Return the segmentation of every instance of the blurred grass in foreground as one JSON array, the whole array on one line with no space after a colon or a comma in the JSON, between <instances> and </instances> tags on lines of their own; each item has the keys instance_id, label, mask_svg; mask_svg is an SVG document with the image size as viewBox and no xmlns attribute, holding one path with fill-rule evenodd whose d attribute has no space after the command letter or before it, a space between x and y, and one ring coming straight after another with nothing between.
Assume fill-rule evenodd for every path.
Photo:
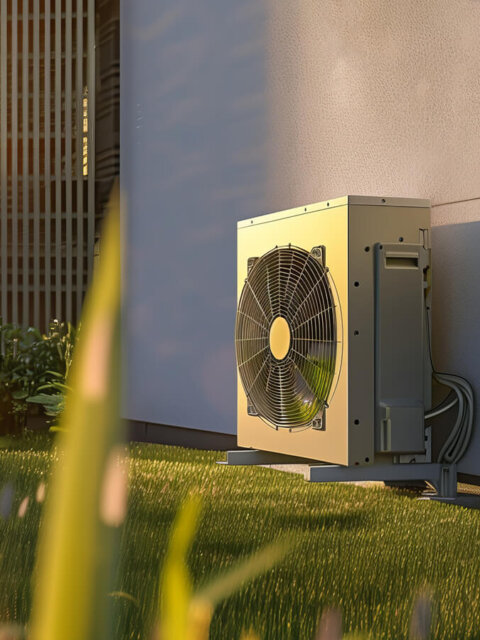
<instances>
[{"instance_id":1,"label":"blurred grass in foreground","mask_svg":"<svg viewBox=\"0 0 480 640\"><path fill-rule=\"evenodd\" d=\"M64 411L61 418L57 444L59 453L51 479L38 546L38 565L33 577L34 595L29 640L81 640L112 637L110 630L113 623L107 594L111 589L114 570L117 528L123 521L126 509L126 472L122 467L122 451L118 445L123 436L119 416L120 390L120 231L119 194L117 186L112 193L102 235L100 257L82 314L83 329L75 350Z\"/></svg>"},{"instance_id":2,"label":"blurred grass in foreground","mask_svg":"<svg viewBox=\"0 0 480 640\"><path fill-rule=\"evenodd\" d=\"M214 640L238 640L243 629L251 629L263 640L313 640L320 612L337 607L342 611L344 632L364 632L366 637L387 640L408 639L415 595L425 585L430 585L434 601L432 638L470 640L480 635L480 512L415 499L381 487L367 489L349 485L309 485L299 476L261 468L225 468L215 463L223 454L136 443L129 448L129 505L122 533L119 571L112 591L132 596L111 595L115 624L111 637L117 640L151 640L150 632L156 620L159 598L159 567L163 566L171 529L179 508L192 491L202 496L202 513L188 558L193 583L199 590L214 576L273 541L287 529L298 533L299 542L285 560L219 604L212 618L210 637ZM0 520L0 620L23 622L28 620L31 603L29 590L40 511L36 498L37 488L58 456L57 449L46 446L47 437L33 439L29 450L21 440L18 447L0 451L0 478L13 480L11 516ZM23 519L16 515L26 495L31 499Z\"/></svg>"}]
</instances>

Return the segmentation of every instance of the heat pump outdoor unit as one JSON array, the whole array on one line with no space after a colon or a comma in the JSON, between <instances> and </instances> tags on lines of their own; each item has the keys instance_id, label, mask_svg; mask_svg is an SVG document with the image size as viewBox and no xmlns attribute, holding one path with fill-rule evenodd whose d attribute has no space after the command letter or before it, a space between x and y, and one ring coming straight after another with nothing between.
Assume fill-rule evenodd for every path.
<instances>
[{"instance_id":1,"label":"heat pump outdoor unit","mask_svg":"<svg viewBox=\"0 0 480 640\"><path fill-rule=\"evenodd\" d=\"M431 406L432 367L429 347L431 283L430 240L430 206L428 200L381 197L348 196L238 222L238 299L235 334L238 377L237 444L250 450L229 452L228 464L255 464L298 461L311 462L309 480L321 481L367 479L399 480L426 479L434 483L444 495L453 495L456 484L455 460L444 460L432 464L430 433L424 418Z\"/></svg>"}]
</instances>

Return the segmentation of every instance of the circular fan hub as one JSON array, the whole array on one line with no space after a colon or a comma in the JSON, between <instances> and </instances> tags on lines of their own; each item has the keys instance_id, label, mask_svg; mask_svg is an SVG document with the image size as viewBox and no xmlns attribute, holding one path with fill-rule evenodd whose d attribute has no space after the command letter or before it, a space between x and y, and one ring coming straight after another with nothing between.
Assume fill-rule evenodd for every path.
<instances>
[{"instance_id":1,"label":"circular fan hub","mask_svg":"<svg viewBox=\"0 0 480 640\"><path fill-rule=\"evenodd\" d=\"M273 322L270 328L269 339L269 345L272 355L278 360L283 360L288 353L291 342L291 335L290 328L285 318L278 316Z\"/></svg>"}]
</instances>

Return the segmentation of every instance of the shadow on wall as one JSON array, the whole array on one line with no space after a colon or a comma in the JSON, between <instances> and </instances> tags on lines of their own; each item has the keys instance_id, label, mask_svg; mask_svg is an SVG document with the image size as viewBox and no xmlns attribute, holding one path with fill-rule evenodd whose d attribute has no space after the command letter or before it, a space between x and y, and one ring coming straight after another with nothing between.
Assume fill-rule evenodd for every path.
<instances>
[{"instance_id":1,"label":"shadow on wall","mask_svg":"<svg viewBox=\"0 0 480 640\"><path fill-rule=\"evenodd\" d=\"M456 373L468 379L473 387L477 402L480 397L480 260L479 254L480 240L480 221L479 222L432 227L433 299L432 308L433 356L435 368L440 371ZM472 442L466 455L460 463L459 468L461 472L480 476L480 423L477 409L475 418ZM433 433L434 451L439 440ZM449 414L449 421L456 418L453 409ZM440 423L437 428L442 432L447 425Z\"/></svg>"},{"instance_id":2,"label":"shadow on wall","mask_svg":"<svg viewBox=\"0 0 480 640\"><path fill-rule=\"evenodd\" d=\"M265 96L265 2L256 0L230 3L220 0L145 0L121 3L121 94L121 178L128 212L126 216L126 292L124 312L126 359L128 363L123 412L125 417L148 424L180 425L187 428L235 434L236 376L233 336L236 304L236 221L267 210L264 202L266 117Z\"/></svg>"}]
</instances>

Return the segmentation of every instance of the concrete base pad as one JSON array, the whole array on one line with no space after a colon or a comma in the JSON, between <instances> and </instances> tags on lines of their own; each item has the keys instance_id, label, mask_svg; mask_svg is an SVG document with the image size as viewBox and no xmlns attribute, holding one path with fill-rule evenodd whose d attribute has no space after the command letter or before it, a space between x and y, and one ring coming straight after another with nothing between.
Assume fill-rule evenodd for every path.
<instances>
[{"instance_id":1,"label":"concrete base pad","mask_svg":"<svg viewBox=\"0 0 480 640\"><path fill-rule=\"evenodd\" d=\"M270 465L258 465L266 468L270 468L274 470L303 475L304 479L308 481L308 476L309 464L272 464ZM385 486L384 482L378 481L350 481L343 484L350 484L367 488L377 486Z\"/></svg>"}]
</instances>

